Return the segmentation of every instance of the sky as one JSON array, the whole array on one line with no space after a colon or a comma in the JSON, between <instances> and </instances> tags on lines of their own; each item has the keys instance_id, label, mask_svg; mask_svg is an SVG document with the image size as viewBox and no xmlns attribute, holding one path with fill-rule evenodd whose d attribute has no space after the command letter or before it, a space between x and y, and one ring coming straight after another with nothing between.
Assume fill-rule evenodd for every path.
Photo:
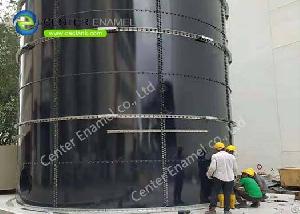
<instances>
[{"instance_id":1,"label":"sky","mask_svg":"<svg viewBox=\"0 0 300 214\"><path fill-rule=\"evenodd\" d=\"M11 0L0 0L0 16L1 18L4 14L5 13L9 12L12 13L11 16L13 16L13 12L14 11L9 11L8 9L9 1Z\"/></svg>"},{"instance_id":2,"label":"sky","mask_svg":"<svg viewBox=\"0 0 300 214\"><path fill-rule=\"evenodd\" d=\"M1 1L0 6L0 14L1 14L4 12L2 11L6 11L5 10L8 5L9 0L0 0Z\"/></svg>"}]
</instances>

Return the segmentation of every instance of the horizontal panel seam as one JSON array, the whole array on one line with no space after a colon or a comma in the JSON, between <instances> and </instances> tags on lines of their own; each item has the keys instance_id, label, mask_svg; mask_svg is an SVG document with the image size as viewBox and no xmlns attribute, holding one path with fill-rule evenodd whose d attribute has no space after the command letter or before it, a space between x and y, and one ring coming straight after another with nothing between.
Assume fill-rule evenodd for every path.
<instances>
[{"instance_id":1,"label":"horizontal panel seam","mask_svg":"<svg viewBox=\"0 0 300 214\"><path fill-rule=\"evenodd\" d=\"M232 61L232 57L231 53L228 48L224 45L220 43L213 41L215 40L204 35L177 30L169 29L162 29L161 31L156 28L138 27L111 27L107 28L103 27L98 29L103 29L108 31L109 33L130 32L134 32L160 34L171 35L190 39L196 42L199 42L204 43L218 49L223 52L225 53L226 57L228 57L230 62ZM26 44L17 51L16 58L18 65L20 62L20 57L27 51L31 50L37 45L39 45L52 40L59 39L57 38L49 38L43 37L41 38Z\"/></svg>"},{"instance_id":2,"label":"horizontal panel seam","mask_svg":"<svg viewBox=\"0 0 300 214\"><path fill-rule=\"evenodd\" d=\"M126 71L118 71L116 72L95 72L85 73L66 75L59 75L58 78L63 78L67 77L80 76L88 75L101 74L107 74L109 75L116 74L131 73L139 75L143 75L147 74L154 75L158 75L158 72L149 72L143 71L145 72ZM171 76L180 77L189 78L197 80L201 80L213 82L224 86L228 88L231 91L230 87L224 83L220 81L215 80L210 78L198 76L196 75L187 74L171 73L161 73L162 75L167 76ZM21 90L26 87L31 85L37 83L53 79L53 77L50 77L31 82L28 83L22 86L21 86L19 90Z\"/></svg>"},{"instance_id":3,"label":"horizontal panel seam","mask_svg":"<svg viewBox=\"0 0 300 214\"><path fill-rule=\"evenodd\" d=\"M185 115L177 115L157 114L101 114L97 115L93 115L71 116L53 118L39 119L38 119L26 121L23 121L17 124L17 126L27 125L27 124L48 123L60 121L79 120L91 120L107 118L112 119L172 119L193 120L203 120L219 122L223 123L227 123L235 125L235 121L229 121L225 119L212 116L207 116Z\"/></svg>"},{"instance_id":4,"label":"horizontal panel seam","mask_svg":"<svg viewBox=\"0 0 300 214\"><path fill-rule=\"evenodd\" d=\"M81 164L112 164L110 165L119 164L133 164L148 163L150 164L155 163L159 163L163 161L161 160L130 160L126 161L108 160L104 160L102 161L94 161L76 162L67 162L69 161L61 162L57 162L58 165L64 165ZM23 166L26 165L42 165L41 162L26 162L22 164ZM167 159L166 161L170 163L175 163L179 161L177 160L173 160Z\"/></svg>"}]
</instances>

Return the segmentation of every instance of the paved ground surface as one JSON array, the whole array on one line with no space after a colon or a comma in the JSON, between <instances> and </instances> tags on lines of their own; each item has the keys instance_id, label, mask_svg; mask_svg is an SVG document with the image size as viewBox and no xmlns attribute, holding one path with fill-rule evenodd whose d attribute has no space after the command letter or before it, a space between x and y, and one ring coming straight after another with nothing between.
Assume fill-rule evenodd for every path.
<instances>
[{"instance_id":1,"label":"paved ground surface","mask_svg":"<svg viewBox=\"0 0 300 214\"><path fill-rule=\"evenodd\" d=\"M40 214L44 213L51 214L69 214L67 213L76 214L82 214L87 213L91 214L95 213L100 214L158 214L162 213L171 214L177 214L179 210L190 210L192 214L204 214L207 208L207 205L199 205L184 207L180 207L164 209L165 208L149 209L139 209L117 210L84 210L56 209L52 209L40 208L29 206L22 206L16 203L15 196L13 195L0 195L0 214ZM269 199L261 204L261 207L257 208L234 209L232 212L234 214L295 214L300 214L300 201L295 201L293 195L287 195L269 194ZM221 209L218 209L218 214L222 214L223 213Z\"/></svg>"}]
</instances>

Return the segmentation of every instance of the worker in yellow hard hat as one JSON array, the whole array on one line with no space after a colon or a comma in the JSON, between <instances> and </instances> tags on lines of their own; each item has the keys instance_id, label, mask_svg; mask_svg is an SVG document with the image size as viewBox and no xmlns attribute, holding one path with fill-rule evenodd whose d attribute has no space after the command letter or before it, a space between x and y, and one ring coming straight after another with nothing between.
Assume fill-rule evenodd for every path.
<instances>
[{"instance_id":1,"label":"worker in yellow hard hat","mask_svg":"<svg viewBox=\"0 0 300 214\"><path fill-rule=\"evenodd\" d=\"M245 174L251 177L254 177L255 173L254 169L252 168L246 168L248 169L244 169L242 172L242 174Z\"/></svg>"},{"instance_id":2,"label":"worker in yellow hard hat","mask_svg":"<svg viewBox=\"0 0 300 214\"><path fill-rule=\"evenodd\" d=\"M224 213L230 213L230 197L233 190L235 176L237 175L237 165L236 158L230 154L225 151L225 144L222 142L218 142L214 144L214 148L218 153L212 155L211 159L211 163L207 172L207 178L212 179L212 183L213 183L210 197L210 201L209 210L205 214L212 214L216 213L217 201L217 196L222 189L224 196Z\"/></svg>"},{"instance_id":3,"label":"worker in yellow hard hat","mask_svg":"<svg viewBox=\"0 0 300 214\"><path fill-rule=\"evenodd\" d=\"M236 146L232 145L230 145L226 147L226 151L231 154L233 155L234 153L234 151L235 153L237 149Z\"/></svg>"},{"instance_id":4,"label":"worker in yellow hard hat","mask_svg":"<svg viewBox=\"0 0 300 214\"><path fill-rule=\"evenodd\" d=\"M260 206L260 202L263 198L263 194L259 186L255 180L254 178L255 174L255 171L251 168L247 168L242 171L242 177L239 182L239 185L234 186L235 195L236 193L236 198L239 203L238 207L247 207L247 201L248 201L252 202L251 207L252 207L256 208ZM243 186L243 189L239 188Z\"/></svg>"},{"instance_id":5,"label":"worker in yellow hard hat","mask_svg":"<svg viewBox=\"0 0 300 214\"><path fill-rule=\"evenodd\" d=\"M247 170L246 168L247 173L256 181L260 188L263 194L263 200L267 198L266 193L268 189L266 182L264 178L258 174L257 174L253 168L248 168Z\"/></svg>"},{"instance_id":6,"label":"worker in yellow hard hat","mask_svg":"<svg viewBox=\"0 0 300 214\"><path fill-rule=\"evenodd\" d=\"M218 151L224 150L225 146L226 145L222 142L217 142L216 144L215 142L214 148Z\"/></svg>"}]
</instances>

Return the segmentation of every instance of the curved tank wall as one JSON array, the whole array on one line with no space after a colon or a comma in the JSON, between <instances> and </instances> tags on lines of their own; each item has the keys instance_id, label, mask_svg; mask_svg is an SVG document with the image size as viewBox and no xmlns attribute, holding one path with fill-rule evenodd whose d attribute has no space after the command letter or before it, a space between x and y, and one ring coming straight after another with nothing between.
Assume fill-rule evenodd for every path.
<instances>
[{"instance_id":1,"label":"curved tank wall","mask_svg":"<svg viewBox=\"0 0 300 214\"><path fill-rule=\"evenodd\" d=\"M18 166L19 170L18 200L33 205L59 207L105 208L154 207L179 205L182 201L187 205L206 202L209 189L209 182L205 175L212 149L208 146L215 140L219 138L231 144L231 120L228 79L228 66L230 59L230 54L226 48L225 19L227 12L226 2L219 0L121 0L60 0L26 1L25 8L34 12L41 19L38 33L24 38L26 45L20 53L21 70L20 103L20 119L19 130L20 134ZM95 38L43 39L43 29L82 29L108 26L113 28L107 38Z\"/></svg>"}]
</instances>

